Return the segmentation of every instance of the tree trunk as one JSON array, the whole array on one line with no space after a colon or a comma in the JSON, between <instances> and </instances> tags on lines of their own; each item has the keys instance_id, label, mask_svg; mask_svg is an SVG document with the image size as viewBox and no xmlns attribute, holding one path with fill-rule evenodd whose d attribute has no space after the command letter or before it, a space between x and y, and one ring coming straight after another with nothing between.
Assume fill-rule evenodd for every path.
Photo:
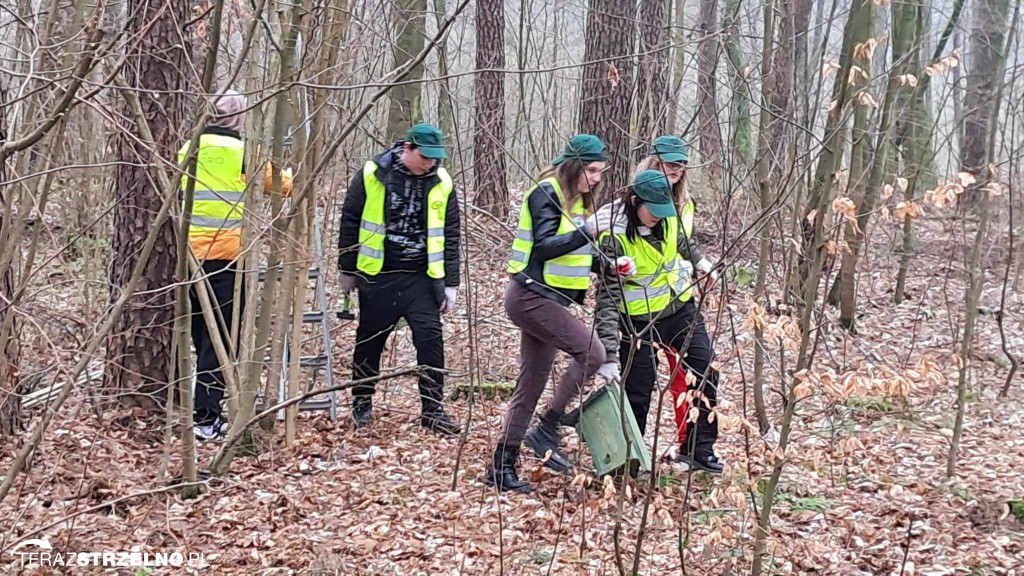
<instances>
[{"instance_id":1,"label":"tree trunk","mask_svg":"<svg viewBox=\"0 0 1024 576\"><path fill-rule=\"evenodd\" d=\"M762 217L766 217L773 205L771 195L770 174L780 158L770 153L770 127L772 123L772 113L767 105L762 105L759 115L758 146L756 156L755 179L759 192L760 208ZM757 322L754 327L755 343L753 397L759 432L762 437L770 431L771 426L768 418L764 395L765 381L765 340L763 323ZM764 35L762 46L762 56L761 73L763 79L761 89L761 102L768 102L773 99L778 76L771 73L771 60L775 46L773 7L772 0L768 0L763 7ZM759 229L758 265L753 300L759 305L766 303L766 281L771 255L771 229L766 222Z\"/></svg>"},{"instance_id":2,"label":"tree trunk","mask_svg":"<svg viewBox=\"0 0 1024 576\"><path fill-rule=\"evenodd\" d=\"M868 172L872 157L872 148L868 134L868 115L870 108L870 78L863 76L857 76L852 87L858 90L853 99L855 110L851 135L852 143L849 179L850 199L856 208L862 208L869 193L872 201L877 192L873 189L868 191ZM848 290L847 298L841 301L847 304L852 304L851 296L855 290L855 254L851 252L858 247L863 230L859 213L854 218L854 222L847 222L845 226L845 237L851 253L843 252L839 280L843 289ZM872 70L872 61L867 50L854 51L853 59L854 66L866 72ZM868 3L864 9L867 13L865 17L866 38L872 37L875 19L873 3ZM855 308L844 308L840 318L844 327L852 331L854 327Z\"/></svg>"},{"instance_id":3,"label":"tree trunk","mask_svg":"<svg viewBox=\"0 0 1024 576\"><path fill-rule=\"evenodd\" d=\"M1000 50L1003 45L1009 18L1009 0L978 0L975 4L970 40L969 67L967 77L967 87L963 113L964 129L964 143L962 153L962 169L980 178L984 167L990 160L987 155L988 130L994 130L997 124L991 121L992 109L991 102L997 86L1002 80L998 73L1001 60ZM973 187L964 194L966 205L976 208L983 193L978 187Z\"/></svg>"},{"instance_id":4,"label":"tree trunk","mask_svg":"<svg viewBox=\"0 0 1024 576\"><path fill-rule=\"evenodd\" d=\"M184 125L186 100L182 92L182 71L186 66L188 52L182 47L180 24L188 19L188 5L180 2L130 0L128 7L130 30L147 31L130 50L125 71L127 85L138 89L142 107L152 129L160 160L138 145L132 136L120 135L117 146L119 164L116 171L115 204L112 247L115 257L110 267L111 302L115 302L138 260L138 253L162 203L161 192L152 181L147 164L175 160L178 145L184 137L178 131ZM159 397L165 393L172 360L171 350L174 303L172 286L176 260L173 223L168 220L164 223L138 288L139 293L130 300L108 340L104 386L109 394L122 394L122 402L150 407L160 407ZM135 128L127 125L123 130L133 132ZM126 109L126 118L133 115Z\"/></svg>"},{"instance_id":5,"label":"tree trunk","mask_svg":"<svg viewBox=\"0 0 1024 576\"><path fill-rule=\"evenodd\" d=\"M605 174L604 197L595 199L599 205L627 184L631 172L630 141L630 121L634 66L631 56L634 50L636 35L635 21L636 17L635 3L627 0L589 0L584 59L588 64L584 68L580 92L579 132L595 134L607 144L610 170Z\"/></svg>"},{"instance_id":6,"label":"tree trunk","mask_svg":"<svg viewBox=\"0 0 1024 576\"><path fill-rule=\"evenodd\" d=\"M15 289L14 280L14 265L11 265L0 279L0 327L11 322L11 328L0 343L0 438L10 437L19 432L21 428L21 395L28 390L22 390L19 374L20 347L18 336L18 327L13 309L5 304L12 301ZM0 187L0 216L10 210L8 194L10 188ZM0 144L8 139L6 114L0 113ZM10 231L0 218L0 245L5 245L10 235ZM0 83L0 110L6 106L7 87L4 83ZM6 162L0 162L0 181L6 181ZM16 255L14 263L20 261Z\"/></svg>"},{"instance_id":7,"label":"tree trunk","mask_svg":"<svg viewBox=\"0 0 1024 576\"><path fill-rule=\"evenodd\" d=\"M989 125L984 129L987 135L985 156L988 160L971 192L978 198L978 227L968 266L968 284L965 297L965 322L960 355L955 418L947 461L947 478L955 475L960 440L963 430L967 387L969 382L975 325L978 313L978 306L986 269L981 266L982 254L985 250L990 213L990 191L986 185L998 181L998 169L995 164L997 123L1005 85L1002 81L1010 42L1000 36L998 43L990 46L996 52L993 75L997 80L993 101L984 105L988 110ZM1019 3L1014 13L1010 31L1016 33L1019 17ZM1007 389L1004 385L1003 396ZM1016 360L1011 362L1016 367Z\"/></svg>"},{"instance_id":8,"label":"tree trunk","mask_svg":"<svg viewBox=\"0 0 1024 576\"><path fill-rule=\"evenodd\" d=\"M427 8L426 0L399 0L393 15L394 34L395 38L393 45L395 68L402 66L414 58L424 47L425 16ZM390 92L390 104L388 117L386 138L388 143L396 142L402 138L411 125L422 120L421 102L423 67L421 63L415 67L406 78L406 82L395 87Z\"/></svg>"},{"instance_id":9,"label":"tree trunk","mask_svg":"<svg viewBox=\"0 0 1024 576\"><path fill-rule=\"evenodd\" d=\"M830 110L827 114L824 136L825 141L819 156L807 204L803 209L801 221L802 244L798 293L802 294L808 289L817 289L807 285L807 281L816 282L817 274L814 269L820 270L824 260L823 229L829 207L831 203L834 178L844 154L844 147L846 138L845 111L849 99L850 87L849 78L853 69L854 48L868 39L866 32L871 24L864 19L863 0L856 0L844 29L844 37L840 59L840 67L834 80Z\"/></svg>"},{"instance_id":10,"label":"tree trunk","mask_svg":"<svg viewBox=\"0 0 1024 576\"><path fill-rule=\"evenodd\" d=\"M770 103L771 120L770 125L770 148L772 157L779 160L772 162L771 178L776 179L781 173L787 153L787 145L789 138L791 124L795 124L796 100L793 91L797 70L802 70L805 65L800 59L806 60L806 40L810 9L810 0L780 0L777 11L778 47L774 52L772 70L774 87L772 91Z\"/></svg>"},{"instance_id":11,"label":"tree trunk","mask_svg":"<svg viewBox=\"0 0 1024 576\"><path fill-rule=\"evenodd\" d=\"M651 141L665 131L667 120L665 105L669 73L668 28L665 24L668 20L668 4L666 0L642 0L640 7L640 28L641 56L637 79L638 85L637 121L639 138L644 142ZM646 154L647 150L642 146L637 148L638 159Z\"/></svg>"},{"instance_id":12,"label":"tree trunk","mask_svg":"<svg viewBox=\"0 0 1024 576\"><path fill-rule=\"evenodd\" d=\"M682 126L680 119L679 98L686 69L684 42L686 37L685 24L685 14L686 0L674 0L672 38L673 47L672 54L672 85L669 97L669 116L667 126L667 133L676 134L678 129Z\"/></svg>"},{"instance_id":13,"label":"tree trunk","mask_svg":"<svg viewBox=\"0 0 1024 576\"><path fill-rule=\"evenodd\" d=\"M918 186L921 169L921 160L927 152L923 148L923 140L930 131L928 126L923 125L920 111L924 104L923 94L927 79L922 73L921 54L924 32L922 10L927 8L909 4L898 3L893 5L893 61L898 62L905 59L905 63L895 68L903 74L910 75L918 79L918 87L909 84L900 90L898 104L903 121L898 123L896 141L902 153L902 173L909 183L904 193L904 202L912 202ZM912 216L908 211L903 220L901 255L894 293L894 301L897 305L904 300L906 282L910 261L916 246Z\"/></svg>"},{"instance_id":14,"label":"tree trunk","mask_svg":"<svg viewBox=\"0 0 1024 576\"><path fill-rule=\"evenodd\" d=\"M989 219L989 191L979 186L975 186L979 189L976 195L980 198L977 205L979 221L975 239L972 249L968 266L968 282L965 298L965 317L960 351L955 417L947 460L946 476L951 477L955 474L960 440L962 434L967 390L969 382L971 366L971 353L978 309L978 303L985 271L980 267L981 254L984 249Z\"/></svg>"},{"instance_id":15,"label":"tree trunk","mask_svg":"<svg viewBox=\"0 0 1024 576\"><path fill-rule=\"evenodd\" d=\"M698 82L697 86L699 134L702 162L708 163L707 168L711 180L716 180L721 169L722 138L718 122L716 87L716 73L719 43L717 33L717 0L700 0L700 25L702 37L698 54Z\"/></svg>"},{"instance_id":16,"label":"tree trunk","mask_svg":"<svg viewBox=\"0 0 1024 576\"><path fill-rule=\"evenodd\" d=\"M859 189L853 200L857 207L857 225L846 227L845 237L849 250L843 254L840 275L840 316L841 324L852 331L855 329L856 303L856 272L860 249L866 238L867 228L876 203L888 164L888 155L892 130L892 111L899 87L899 75L895 68L888 79L880 124L866 189Z\"/></svg>"},{"instance_id":17,"label":"tree trunk","mask_svg":"<svg viewBox=\"0 0 1024 576\"><path fill-rule=\"evenodd\" d=\"M732 83L732 89L730 109L730 118L732 125L732 152L735 156L732 164L748 167L752 153L751 149L752 145L750 106L746 74L742 47L740 41L739 13L742 5L742 0L726 0L722 24L725 35L725 50L730 63L730 75Z\"/></svg>"},{"instance_id":18,"label":"tree trunk","mask_svg":"<svg viewBox=\"0 0 1024 576\"><path fill-rule=\"evenodd\" d=\"M438 103L437 107L438 121L438 126L443 135L454 135L454 111L447 77L449 73L447 49L447 37L437 45L438 75L441 79L438 83ZM436 24L440 28L446 15L446 0L433 0Z\"/></svg>"},{"instance_id":19,"label":"tree trunk","mask_svg":"<svg viewBox=\"0 0 1024 576\"><path fill-rule=\"evenodd\" d=\"M508 188L506 183L504 110L505 104L504 73L495 71L481 71L476 75L474 83L475 95L474 163L475 203L500 219L506 217L509 209ZM504 48L504 12L501 0L477 0L477 24L476 65L479 70L492 69L499 70L505 67Z\"/></svg>"}]
</instances>

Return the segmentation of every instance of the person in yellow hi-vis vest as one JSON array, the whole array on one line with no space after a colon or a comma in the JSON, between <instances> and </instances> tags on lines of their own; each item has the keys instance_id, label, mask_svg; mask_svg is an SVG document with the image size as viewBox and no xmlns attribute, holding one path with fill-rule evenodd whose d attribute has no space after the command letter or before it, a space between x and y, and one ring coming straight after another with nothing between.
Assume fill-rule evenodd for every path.
<instances>
[{"instance_id":1,"label":"person in yellow hi-vis vest","mask_svg":"<svg viewBox=\"0 0 1024 576\"><path fill-rule=\"evenodd\" d=\"M454 310L460 278L460 216L452 179L440 162L447 157L440 130L428 124L417 124L408 131L405 139L365 163L349 183L342 211L339 238L340 287L344 294L358 288L359 315L353 359L353 380L372 378L379 374L380 361L388 336L403 317L411 329L419 364L433 369L419 379L421 402L421 425L441 435L456 436L462 429L442 408L445 358L441 314ZM352 418L356 428L364 428L372 422L373 382L352 387Z\"/></svg>"},{"instance_id":2,"label":"person in yellow hi-vis vest","mask_svg":"<svg viewBox=\"0 0 1024 576\"><path fill-rule=\"evenodd\" d=\"M593 232L585 228L585 217L593 211L594 199L607 166L604 143L594 135L580 134L571 138L562 153L537 178L538 182L525 196L508 266L511 277L505 293L505 308L509 318L521 329L520 366L519 375L505 414L502 429L485 482L503 491L530 492L529 483L519 479L516 469L520 446L524 443L554 471L567 472L572 466L562 451L558 426L566 406L605 361L604 349L590 329L570 312L569 305L583 303L589 285L594 253L592 248ZM572 357L572 362L555 387L551 399L536 425L527 430L539 399L546 386L554 359L559 349Z\"/></svg>"},{"instance_id":3,"label":"person in yellow hi-vis vest","mask_svg":"<svg viewBox=\"0 0 1024 576\"><path fill-rule=\"evenodd\" d=\"M212 304L219 309L227 326L231 325L235 307L233 301L237 260L241 250L241 232L244 215L246 186L244 160L245 153L241 130L244 124L245 97L229 89L217 100L217 115L200 136L194 191L194 201L189 230L189 247L200 264L207 282ZM197 357L194 403L194 433L199 440L211 440L221 435L227 426L220 407L226 387L208 326L202 314L200 302L193 286L190 290L191 310L191 333ZM282 193L290 196L292 184L291 173L285 169L282 173ZM269 191L272 182L272 167L267 163L265 186ZM187 141L178 154L179 163L184 160L190 148ZM183 175L181 182L182 192L188 187L188 177ZM226 342L229 335L221 329L221 336Z\"/></svg>"},{"instance_id":4,"label":"person in yellow hi-vis vest","mask_svg":"<svg viewBox=\"0 0 1024 576\"><path fill-rule=\"evenodd\" d=\"M693 254L693 202L686 202L678 214L670 180L662 170L646 170L639 173L624 198L602 207L593 220L603 261L629 256L635 266L627 272L606 269L601 276L597 297L596 330L618 380L620 370L626 372L624 389L641 432L645 431L652 395L657 379L655 345L665 352L673 379L671 383L680 445L676 461L677 467L721 473L724 467L712 450L718 434L717 420L711 416L717 403L718 373L712 366L713 348L701 314L694 302ZM692 401L696 418L690 411Z\"/></svg>"}]
</instances>

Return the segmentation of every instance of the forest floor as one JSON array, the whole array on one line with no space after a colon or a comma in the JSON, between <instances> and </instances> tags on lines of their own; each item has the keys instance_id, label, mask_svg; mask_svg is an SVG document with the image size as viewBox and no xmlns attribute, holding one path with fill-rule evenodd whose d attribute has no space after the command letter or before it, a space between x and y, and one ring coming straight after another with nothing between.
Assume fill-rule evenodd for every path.
<instances>
[{"instance_id":1,"label":"forest floor","mask_svg":"<svg viewBox=\"0 0 1024 576\"><path fill-rule=\"evenodd\" d=\"M184 501L161 471L179 472L178 442L165 447L159 423L126 409L95 415L82 389L62 408L32 464L0 507L0 574L22 572L6 550L26 537L47 538L59 551L201 551L210 567L191 571L202 574L488 574L564 574L618 574L617 556L630 574L645 504L650 502L637 573L730 575L749 572L756 518L773 453L742 418L752 370L752 337L747 326L749 287L734 287L727 309L709 297L705 311L722 368L720 454L728 464L722 477L676 474L660 457L672 446L670 399L663 406L659 444L659 478L653 492L646 482L621 491L596 477L589 485L547 472L535 459L525 459L520 472L536 486L532 495L496 495L481 483L500 423L505 400L478 398L472 409L472 427L461 453L458 439L442 439L419 428L416 386L410 379L389 381L377 391L374 426L358 433L348 427L346 394L337 423L320 414L300 417L297 442L284 448L282 425L276 448L260 456L238 459L225 477L210 482L198 498ZM994 314L980 315L957 475L947 480L945 471L955 407L957 331L963 311L962 265L949 266L954 234L943 222L926 222L909 279L910 299L897 307L891 297L898 260L886 246L875 246L861 276L859 336L839 330L834 311L827 308L815 365L816 379L799 405L779 486L769 542L770 574L889 575L1024 575L1024 511L1009 506L1024 499L1024 377L1014 378L1009 400L995 397L1008 373ZM446 320L449 388L467 382L472 348L485 382L513 382L519 336L501 310L504 248L482 239L470 263L478 300L475 350L470 344L463 294L459 312ZM1005 260L998 250L990 252L982 310L998 309ZM1010 349L1024 355L1021 296L1010 293L1006 313ZM397 333L384 366L409 366L416 362L407 328ZM354 324L337 330L338 377L347 377ZM450 402L450 410L465 421L470 407L465 398ZM768 319L786 346L787 318ZM565 441L574 457L587 451L569 431ZM148 572L119 567L119 574L182 573L168 568ZM0 467L7 470L16 446L5 445ZM201 445L201 462L209 461L217 444ZM769 392L771 417L780 416L776 393ZM71 296L63 306L69 315L77 305ZM739 332L734 343L728 314Z\"/></svg>"}]
</instances>

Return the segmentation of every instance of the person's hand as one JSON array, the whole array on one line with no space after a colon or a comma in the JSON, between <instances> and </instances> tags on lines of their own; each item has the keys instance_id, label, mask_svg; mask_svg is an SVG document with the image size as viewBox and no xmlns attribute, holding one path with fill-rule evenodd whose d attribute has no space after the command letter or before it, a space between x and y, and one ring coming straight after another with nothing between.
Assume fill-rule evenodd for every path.
<instances>
[{"instance_id":1,"label":"person's hand","mask_svg":"<svg viewBox=\"0 0 1024 576\"><path fill-rule=\"evenodd\" d=\"M635 262L633 258L628 256L619 256L615 262L616 272L618 276L627 277L635 276L638 270Z\"/></svg>"},{"instance_id":2,"label":"person's hand","mask_svg":"<svg viewBox=\"0 0 1024 576\"><path fill-rule=\"evenodd\" d=\"M620 370L618 362L606 362L600 366L596 373L599 376L610 382L618 382L620 378Z\"/></svg>"},{"instance_id":3,"label":"person's hand","mask_svg":"<svg viewBox=\"0 0 1024 576\"><path fill-rule=\"evenodd\" d=\"M718 279L718 273L713 268L712 263L705 258L703 258L696 264L696 269L701 272L701 279L705 284L705 290L708 291L712 290L716 284Z\"/></svg>"},{"instance_id":4,"label":"person's hand","mask_svg":"<svg viewBox=\"0 0 1024 576\"><path fill-rule=\"evenodd\" d=\"M596 239L597 230L596 215L592 215L585 220L583 225L582 230L587 237L591 239Z\"/></svg>"},{"instance_id":5,"label":"person's hand","mask_svg":"<svg viewBox=\"0 0 1024 576\"><path fill-rule=\"evenodd\" d=\"M356 276L342 273L339 279L339 284L342 294L350 292L356 288Z\"/></svg>"},{"instance_id":6,"label":"person's hand","mask_svg":"<svg viewBox=\"0 0 1024 576\"><path fill-rule=\"evenodd\" d=\"M446 287L444 290L445 299L441 306L440 311L443 314L447 314L454 310L455 304L456 306L458 292L456 287Z\"/></svg>"}]
</instances>

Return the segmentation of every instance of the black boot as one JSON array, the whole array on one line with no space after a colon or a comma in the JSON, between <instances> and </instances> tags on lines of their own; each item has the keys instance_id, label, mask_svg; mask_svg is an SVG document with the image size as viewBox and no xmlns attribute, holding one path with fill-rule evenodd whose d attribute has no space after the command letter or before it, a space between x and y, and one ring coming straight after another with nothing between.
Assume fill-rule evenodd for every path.
<instances>
[{"instance_id":1,"label":"black boot","mask_svg":"<svg viewBox=\"0 0 1024 576\"><path fill-rule=\"evenodd\" d=\"M712 474L721 474L724 470L724 464L712 453L705 452L696 454L692 457L681 448L675 460L676 467L678 471L691 471L695 470L702 471Z\"/></svg>"},{"instance_id":2,"label":"black boot","mask_svg":"<svg viewBox=\"0 0 1024 576\"><path fill-rule=\"evenodd\" d=\"M459 435L462 431L461 426L453 420L440 408L430 412L425 412L421 417L421 425L426 428L434 432L444 436L454 436Z\"/></svg>"},{"instance_id":3,"label":"black boot","mask_svg":"<svg viewBox=\"0 0 1024 576\"><path fill-rule=\"evenodd\" d=\"M516 470L516 465L519 454L519 447L499 445L494 453L492 466L488 470L484 480L486 485L496 487L501 491L510 491L518 493L529 493L531 489L529 483L519 479Z\"/></svg>"},{"instance_id":4,"label":"black boot","mask_svg":"<svg viewBox=\"0 0 1024 576\"><path fill-rule=\"evenodd\" d=\"M551 454L544 463L546 467L560 473L568 472L572 467L567 458L561 449L561 439L558 430L558 416L554 418L544 417L535 425L528 430L524 438L523 443L534 452L537 457L544 460L549 450Z\"/></svg>"},{"instance_id":5,"label":"black boot","mask_svg":"<svg viewBox=\"0 0 1024 576\"><path fill-rule=\"evenodd\" d=\"M354 397L352 403L352 419L356 429L362 429L368 427L372 420L372 398L361 397Z\"/></svg>"}]
</instances>

